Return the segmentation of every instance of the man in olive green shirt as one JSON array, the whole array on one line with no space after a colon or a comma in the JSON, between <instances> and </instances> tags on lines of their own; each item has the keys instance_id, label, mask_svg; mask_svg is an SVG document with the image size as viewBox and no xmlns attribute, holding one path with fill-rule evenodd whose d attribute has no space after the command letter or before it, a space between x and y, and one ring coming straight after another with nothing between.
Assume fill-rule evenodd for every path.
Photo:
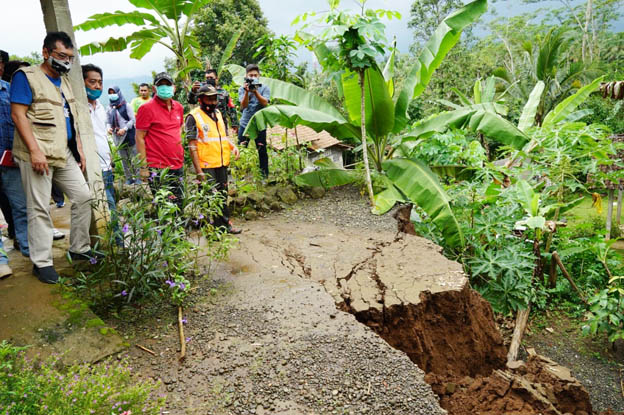
<instances>
[{"instance_id":1,"label":"man in olive green shirt","mask_svg":"<svg viewBox=\"0 0 624 415\"><path fill-rule=\"evenodd\" d=\"M149 94L150 90L148 83L142 83L139 87L139 96L135 98L131 101L131 105L133 109L135 116L139 107L150 100Z\"/></svg>"}]
</instances>

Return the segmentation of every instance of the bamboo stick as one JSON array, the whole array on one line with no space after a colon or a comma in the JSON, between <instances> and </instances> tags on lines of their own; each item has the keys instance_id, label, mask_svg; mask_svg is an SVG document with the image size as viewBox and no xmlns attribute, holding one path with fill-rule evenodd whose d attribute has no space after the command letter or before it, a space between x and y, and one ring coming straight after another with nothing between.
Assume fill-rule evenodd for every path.
<instances>
[{"instance_id":1,"label":"bamboo stick","mask_svg":"<svg viewBox=\"0 0 624 415\"><path fill-rule=\"evenodd\" d=\"M179 306L178 309L178 318L179 334L181 347L180 360L184 360L186 356L186 343L184 335L183 322L183 311L181 306Z\"/></svg>"},{"instance_id":2,"label":"bamboo stick","mask_svg":"<svg viewBox=\"0 0 624 415\"><path fill-rule=\"evenodd\" d=\"M613 211L614 195L614 191L615 190L611 189L609 191L607 216L606 221L606 240L610 240L611 235L612 221Z\"/></svg>"},{"instance_id":3,"label":"bamboo stick","mask_svg":"<svg viewBox=\"0 0 624 415\"><path fill-rule=\"evenodd\" d=\"M519 349L524 333L527 324L531 306L529 303L526 309L518 311L516 318L516 322L513 333L512 339L508 353L507 358L508 363L516 361L517 359Z\"/></svg>"}]
</instances>

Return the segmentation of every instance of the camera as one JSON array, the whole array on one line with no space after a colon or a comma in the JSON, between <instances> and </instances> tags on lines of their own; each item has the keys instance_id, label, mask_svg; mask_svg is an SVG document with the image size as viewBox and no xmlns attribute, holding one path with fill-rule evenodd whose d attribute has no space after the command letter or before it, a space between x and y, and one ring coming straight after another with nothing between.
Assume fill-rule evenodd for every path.
<instances>
[{"instance_id":1,"label":"camera","mask_svg":"<svg viewBox=\"0 0 624 415\"><path fill-rule=\"evenodd\" d=\"M244 80L245 83L248 87L249 91L253 91L262 86L256 78L250 78L246 77Z\"/></svg>"}]
</instances>

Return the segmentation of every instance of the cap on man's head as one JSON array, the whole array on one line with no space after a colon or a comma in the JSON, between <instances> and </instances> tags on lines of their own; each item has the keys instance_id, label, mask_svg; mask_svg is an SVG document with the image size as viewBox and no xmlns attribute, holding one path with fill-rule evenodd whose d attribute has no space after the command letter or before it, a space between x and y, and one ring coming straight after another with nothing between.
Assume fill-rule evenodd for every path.
<instances>
[{"instance_id":1,"label":"cap on man's head","mask_svg":"<svg viewBox=\"0 0 624 415\"><path fill-rule=\"evenodd\" d=\"M198 91L197 96L217 96L218 92L215 87L211 85L205 84L206 85L202 85Z\"/></svg>"},{"instance_id":2,"label":"cap on man's head","mask_svg":"<svg viewBox=\"0 0 624 415\"><path fill-rule=\"evenodd\" d=\"M157 85L160 81L165 80L169 81L173 86L174 82L173 79L168 73L164 72L161 72L156 75L154 79L154 85Z\"/></svg>"}]
</instances>

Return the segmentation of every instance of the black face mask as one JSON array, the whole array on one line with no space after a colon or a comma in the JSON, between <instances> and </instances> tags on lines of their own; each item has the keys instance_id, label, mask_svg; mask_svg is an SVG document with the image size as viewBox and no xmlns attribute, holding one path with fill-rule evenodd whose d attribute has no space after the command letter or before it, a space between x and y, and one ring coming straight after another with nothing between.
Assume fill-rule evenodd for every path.
<instances>
[{"instance_id":1,"label":"black face mask","mask_svg":"<svg viewBox=\"0 0 624 415\"><path fill-rule=\"evenodd\" d=\"M48 59L48 61L52 69L61 75L68 73L72 66L71 62L66 62L59 60L55 58L50 55Z\"/></svg>"},{"instance_id":2,"label":"black face mask","mask_svg":"<svg viewBox=\"0 0 624 415\"><path fill-rule=\"evenodd\" d=\"M211 113L213 113L216 109L217 104L206 104L202 102L200 106L202 107L200 108L206 112Z\"/></svg>"},{"instance_id":3,"label":"black face mask","mask_svg":"<svg viewBox=\"0 0 624 415\"><path fill-rule=\"evenodd\" d=\"M206 84L210 85L214 87L216 87L216 80L212 78L208 78L206 81Z\"/></svg>"}]
</instances>

